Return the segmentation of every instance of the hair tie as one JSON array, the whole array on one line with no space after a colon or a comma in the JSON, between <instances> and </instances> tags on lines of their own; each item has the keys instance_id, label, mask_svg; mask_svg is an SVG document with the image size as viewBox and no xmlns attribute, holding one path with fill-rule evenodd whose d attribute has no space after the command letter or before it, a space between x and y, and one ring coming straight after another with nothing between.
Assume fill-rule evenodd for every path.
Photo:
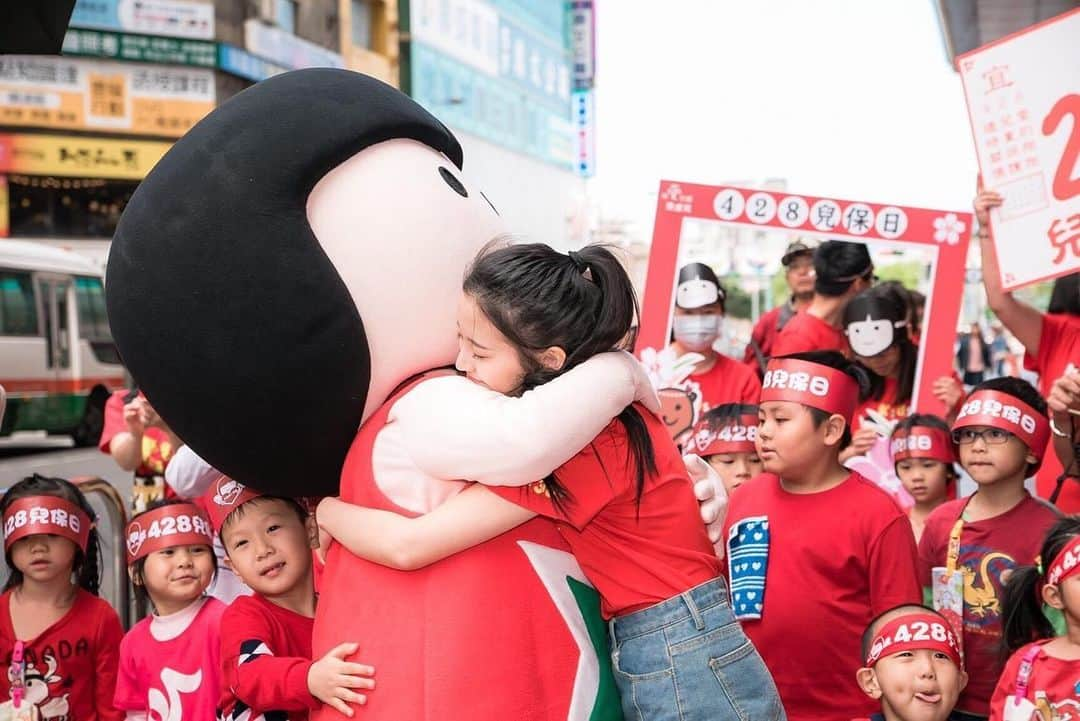
<instances>
[{"instance_id":1,"label":"hair tie","mask_svg":"<svg viewBox=\"0 0 1080 721\"><path fill-rule=\"evenodd\" d=\"M586 280L593 281L591 270L587 262L583 260L577 251L568 251L567 254L578 270Z\"/></svg>"},{"instance_id":2,"label":"hair tie","mask_svg":"<svg viewBox=\"0 0 1080 721\"><path fill-rule=\"evenodd\" d=\"M1035 567L1037 571L1040 575L1044 575L1044 568L1043 570L1041 555L1035 557Z\"/></svg>"}]
</instances>

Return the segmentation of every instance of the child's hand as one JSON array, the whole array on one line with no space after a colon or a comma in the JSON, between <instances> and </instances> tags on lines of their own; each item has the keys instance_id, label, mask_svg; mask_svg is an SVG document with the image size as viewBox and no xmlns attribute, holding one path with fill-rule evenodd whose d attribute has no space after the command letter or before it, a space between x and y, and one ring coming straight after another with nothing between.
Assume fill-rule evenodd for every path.
<instances>
[{"instance_id":1,"label":"child's hand","mask_svg":"<svg viewBox=\"0 0 1080 721\"><path fill-rule=\"evenodd\" d=\"M127 431L135 436L142 436L147 426L148 414L141 399L136 398L123 406L123 418Z\"/></svg>"},{"instance_id":2,"label":"child's hand","mask_svg":"<svg viewBox=\"0 0 1080 721\"><path fill-rule=\"evenodd\" d=\"M996 192L980 189L973 203L976 218L978 221L980 228L989 228L989 214L991 209L1002 205L1003 199L1001 195Z\"/></svg>"},{"instance_id":3,"label":"child's hand","mask_svg":"<svg viewBox=\"0 0 1080 721\"><path fill-rule=\"evenodd\" d=\"M1048 407L1057 414L1065 414L1071 409L1080 408L1080 373L1073 371L1064 375L1055 381L1047 398Z\"/></svg>"},{"instance_id":4,"label":"child's hand","mask_svg":"<svg viewBox=\"0 0 1080 721\"><path fill-rule=\"evenodd\" d=\"M374 667L345 661L344 659L357 651L359 643L344 643L329 651L324 657L313 663L309 670L307 680L308 688L313 697L332 707L343 715L351 718L355 714L349 704L366 704L366 695L354 692L350 689L373 689L376 683L370 677L374 675Z\"/></svg>"},{"instance_id":5,"label":"child's hand","mask_svg":"<svg viewBox=\"0 0 1080 721\"><path fill-rule=\"evenodd\" d=\"M954 377L950 376L942 376L934 381L932 387L932 392L935 397L945 405L946 412L950 412L957 407L964 394L963 387L959 381Z\"/></svg>"}]
</instances>

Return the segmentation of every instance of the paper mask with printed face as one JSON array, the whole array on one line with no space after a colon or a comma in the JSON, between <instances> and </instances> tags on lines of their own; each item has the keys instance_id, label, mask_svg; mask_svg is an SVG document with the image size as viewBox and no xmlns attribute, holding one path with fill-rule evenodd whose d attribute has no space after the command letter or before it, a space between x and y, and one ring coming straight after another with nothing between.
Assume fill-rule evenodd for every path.
<instances>
[{"instance_id":1,"label":"paper mask with printed face","mask_svg":"<svg viewBox=\"0 0 1080 721\"><path fill-rule=\"evenodd\" d=\"M871 292L864 292L852 299L846 307L844 313L844 330L853 352L861 357L872 357L884 352L897 342L897 329L908 325L904 316L904 308L897 308L891 303Z\"/></svg>"}]
</instances>

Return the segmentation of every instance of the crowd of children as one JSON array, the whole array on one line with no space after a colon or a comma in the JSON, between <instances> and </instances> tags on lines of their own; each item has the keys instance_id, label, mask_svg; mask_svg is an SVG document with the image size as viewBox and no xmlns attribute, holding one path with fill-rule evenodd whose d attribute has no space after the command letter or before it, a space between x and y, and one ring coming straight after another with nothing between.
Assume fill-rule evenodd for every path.
<instances>
[{"instance_id":1,"label":"crowd of children","mask_svg":"<svg viewBox=\"0 0 1080 721\"><path fill-rule=\"evenodd\" d=\"M552 518L601 599L616 684L626 719L752 719L756 721L1066 719L1080 715L1080 521L1029 494L1024 481L1038 471L1060 430L1049 417L1047 402L1028 382L1007 376L977 384L944 418L923 414L905 415L893 428L890 443L896 474L914 503L906 513L886 491L843 464L857 420L880 379L865 360L892 349L902 358L891 333L884 343L861 342L853 359L833 349L788 354L768 360L755 405L738 396L712 406L684 438L682 452L699 454L716 471L728 500L722 543L713 547L675 442L661 419L640 403L627 407L588 446L544 479L517 488L475 484L417 519L324 498L313 515L300 500L267 496L221 475L195 500L157 500L129 521L124 546L131 583L153 612L124 634L116 613L97 596L100 558L94 511L75 484L35 475L12 485L0 501L9 578L0 599L0 643L9 671L0 677L0 719L106 720L303 719L322 704L354 717L376 685L375 669L363 663L363 638L348 638L317 660L312 649L319 544L334 540L362 559L409 571L481 543L538 515ZM520 395L598 354L625 346L637 314L633 287L613 254L597 246L567 255L538 244L486 249L467 274L459 314L459 372L499 394ZM218 570L215 542L224 550L221 562L250 589L227 605L206 594ZM895 291L867 297L896 328L908 317ZM1057 386L1053 410L1064 414L1080 384ZM973 494L957 499L958 464L977 486Z\"/></svg>"}]
</instances>

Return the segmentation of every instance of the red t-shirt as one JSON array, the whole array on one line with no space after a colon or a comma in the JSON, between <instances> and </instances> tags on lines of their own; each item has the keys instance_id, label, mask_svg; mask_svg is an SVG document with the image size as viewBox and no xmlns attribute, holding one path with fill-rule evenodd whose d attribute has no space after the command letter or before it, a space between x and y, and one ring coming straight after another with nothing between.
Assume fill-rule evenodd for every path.
<instances>
[{"instance_id":1,"label":"red t-shirt","mask_svg":"<svg viewBox=\"0 0 1080 721\"><path fill-rule=\"evenodd\" d=\"M916 549L909 521L892 499L876 485L855 472L833 489L811 494L794 494L784 490L775 475L764 473L740 487L730 500L724 538L743 520L767 516L769 533L762 619L741 621L744 629L771 671L790 721L830 721L873 713L878 705L861 691L853 678L863 662L860 656L861 635L873 617L898 605L921 602L922 596L915 573Z\"/></svg>"},{"instance_id":2,"label":"red t-shirt","mask_svg":"<svg viewBox=\"0 0 1080 721\"><path fill-rule=\"evenodd\" d=\"M172 721L202 721L215 718L217 704L221 696L220 627L226 605L213 597L203 601L190 625L177 637L162 641L155 638L151 629L154 618L144 618L126 634L120 646L120 664L114 703L117 709L149 713L153 711L158 717Z\"/></svg>"},{"instance_id":3,"label":"red t-shirt","mask_svg":"<svg viewBox=\"0 0 1080 721\"><path fill-rule=\"evenodd\" d=\"M700 392L701 409L695 420L695 424L705 412L717 406L730 403L755 404L759 402L761 391L761 383L759 377L751 368L729 357L719 354L713 367L704 373L689 375L689 381L696 384Z\"/></svg>"},{"instance_id":4,"label":"red t-shirt","mask_svg":"<svg viewBox=\"0 0 1080 721\"><path fill-rule=\"evenodd\" d=\"M1025 368L1039 373L1039 392L1046 398L1049 394L1053 383L1063 375L1069 366L1080 367L1080 318L1062 314L1044 314L1042 318L1039 352L1034 356L1027 354L1024 359ZM1053 491L1057 478L1063 471L1062 465L1053 449L1051 441L1048 446L1041 466L1036 476L1036 489L1041 497L1048 498ZM1065 513L1080 513L1080 483L1075 480L1066 480L1056 505Z\"/></svg>"},{"instance_id":5,"label":"red t-shirt","mask_svg":"<svg viewBox=\"0 0 1080 721\"><path fill-rule=\"evenodd\" d=\"M988 713L990 698L1002 667L998 649L1002 633L1000 616L1003 584L1002 577L1017 566L1033 564L1049 528L1058 518L1057 512L1046 502L1027 496L1011 510L992 518L964 524L961 534L958 567L964 568L964 614L962 639L970 681L957 702L957 709L983 715ZM919 577L923 587L931 586L931 568L946 565L950 532L969 499L965 498L943 503L928 516L919 546Z\"/></svg>"},{"instance_id":6,"label":"red t-shirt","mask_svg":"<svg viewBox=\"0 0 1080 721\"><path fill-rule=\"evenodd\" d=\"M35 703L42 719L63 719L67 721L123 721L125 713L114 708L113 703L119 657L119 648L123 633L117 614L105 601L80 588L71 609L60 619L34 639L26 642L24 659L26 694L23 699ZM4 650L5 670L10 666L14 644L16 640L11 620L10 591L0 595L0 649ZM10 674L0 672L0 699L10 700Z\"/></svg>"},{"instance_id":7,"label":"red t-shirt","mask_svg":"<svg viewBox=\"0 0 1080 721\"><path fill-rule=\"evenodd\" d=\"M517 504L554 520L585 575L601 595L601 613L606 619L631 613L668 599L721 575L720 562L701 522L699 507L683 462L663 423L641 406L635 406L644 419L654 450L658 472L647 475L639 504L636 495L636 480L624 426L616 419L591 444L555 471L555 476L569 493L561 508L554 506L543 480L521 488L491 487L492 491Z\"/></svg>"},{"instance_id":8,"label":"red t-shirt","mask_svg":"<svg viewBox=\"0 0 1080 721\"><path fill-rule=\"evenodd\" d=\"M1080 689L1077 682L1080 671L1080 662L1063 660L1048 656L1040 647L1050 643L1049 639L1029 644L1019 649L1009 658L994 690L990 706L990 721L1002 721L1006 704L1013 705L1020 664L1030 648L1040 648L1033 661L1027 690L1020 707L1031 710L1023 718L1044 718L1065 719L1074 718L1080 706ZM1046 701L1037 706L1035 693L1039 691L1046 692Z\"/></svg>"},{"instance_id":9,"label":"red t-shirt","mask_svg":"<svg viewBox=\"0 0 1080 721\"><path fill-rule=\"evenodd\" d=\"M225 611L221 620L221 653L223 685L219 707L227 718L242 718L244 709L250 709L252 718L277 712L281 721L306 721L309 711L318 707L321 703L311 695L307 685L307 676L312 664L312 634L314 619L301 615L272 603L257 595L238 597Z\"/></svg>"},{"instance_id":10,"label":"red t-shirt","mask_svg":"<svg viewBox=\"0 0 1080 721\"><path fill-rule=\"evenodd\" d=\"M849 345L842 331L804 310L795 314L777 336L772 349L772 356L780 356L811 351L834 350L847 354Z\"/></svg>"},{"instance_id":11,"label":"red t-shirt","mask_svg":"<svg viewBox=\"0 0 1080 721\"><path fill-rule=\"evenodd\" d=\"M135 469L135 475L142 477L163 476L166 467L176 450L165 432L155 427L145 428L143 436L141 465ZM111 441L116 434L127 430L123 417L124 398L128 391L115 391L106 402L103 429L98 446L102 453L109 454Z\"/></svg>"},{"instance_id":12,"label":"red t-shirt","mask_svg":"<svg viewBox=\"0 0 1080 721\"><path fill-rule=\"evenodd\" d=\"M774 343L778 333L777 327L780 314L787 306L785 304L776 307L761 315L752 330L751 343L747 345L744 356L744 362L754 368L758 368L758 359L754 349L754 344L766 359L771 356Z\"/></svg>"}]
</instances>

